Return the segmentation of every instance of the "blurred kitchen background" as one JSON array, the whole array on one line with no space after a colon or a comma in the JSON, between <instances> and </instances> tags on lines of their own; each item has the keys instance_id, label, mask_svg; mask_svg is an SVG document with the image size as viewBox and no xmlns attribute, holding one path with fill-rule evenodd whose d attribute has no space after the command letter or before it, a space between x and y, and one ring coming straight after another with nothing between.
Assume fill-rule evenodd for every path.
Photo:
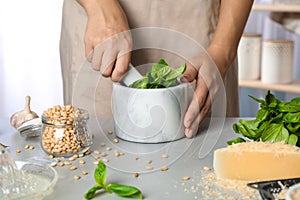
<instances>
[{"instance_id":1,"label":"blurred kitchen background","mask_svg":"<svg viewBox=\"0 0 300 200\"><path fill-rule=\"evenodd\" d=\"M24 108L25 100L25 96L30 95L32 99L32 109L40 115L44 109L57 104L63 104L61 72L60 71L59 48L60 29L62 8L63 0L8 0L0 0L0 117L9 117L13 113ZM244 33L261 34L262 41L270 39L293 40L294 44L293 61L293 80L300 80L300 0L256 0L254 4L259 5L253 9ZM251 84L240 86L240 105L241 117L254 117L258 108L258 104L249 98L248 94L263 98L266 92L266 88L254 86ZM296 96L300 96L300 84L299 91L286 89L272 90L279 99L288 100ZM272 6L264 6L264 4L270 5Z\"/></svg>"}]
</instances>

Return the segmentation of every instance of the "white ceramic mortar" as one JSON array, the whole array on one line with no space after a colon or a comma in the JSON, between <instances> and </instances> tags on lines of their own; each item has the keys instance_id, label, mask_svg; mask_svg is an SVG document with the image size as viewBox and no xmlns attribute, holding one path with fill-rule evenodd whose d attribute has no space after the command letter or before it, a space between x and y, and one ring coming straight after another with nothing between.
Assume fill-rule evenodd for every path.
<instances>
[{"instance_id":1,"label":"white ceramic mortar","mask_svg":"<svg viewBox=\"0 0 300 200\"><path fill-rule=\"evenodd\" d=\"M115 133L119 138L130 141L144 143L157 143L173 141L184 137L184 132L183 119L193 94L193 90L190 84L184 83L174 87L157 89L143 89L129 88L118 83L113 84L113 112L115 128Z\"/></svg>"}]
</instances>

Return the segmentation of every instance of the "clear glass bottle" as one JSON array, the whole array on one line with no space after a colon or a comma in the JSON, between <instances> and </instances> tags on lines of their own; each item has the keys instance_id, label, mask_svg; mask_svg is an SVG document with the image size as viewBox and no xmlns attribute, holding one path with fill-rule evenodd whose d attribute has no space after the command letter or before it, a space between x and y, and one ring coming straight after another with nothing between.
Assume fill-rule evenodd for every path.
<instances>
[{"instance_id":1,"label":"clear glass bottle","mask_svg":"<svg viewBox=\"0 0 300 200\"><path fill-rule=\"evenodd\" d=\"M86 110L77 108L76 109L71 106L69 107L65 106L61 107L59 105L59 109L54 107L49 109L43 113L42 118L42 137L41 141L44 151L55 156L60 156L67 157L71 156L75 154L79 154L83 153L88 150L92 143L92 138L89 132L87 124L89 118L89 114Z\"/></svg>"}]
</instances>

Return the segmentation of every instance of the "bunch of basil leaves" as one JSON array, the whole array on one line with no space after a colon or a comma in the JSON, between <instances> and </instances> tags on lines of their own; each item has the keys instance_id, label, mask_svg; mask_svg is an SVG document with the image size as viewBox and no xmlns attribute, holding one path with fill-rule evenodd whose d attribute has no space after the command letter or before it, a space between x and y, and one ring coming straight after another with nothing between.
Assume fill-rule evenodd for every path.
<instances>
[{"instance_id":1,"label":"bunch of basil leaves","mask_svg":"<svg viewBox=\"0 0 300 200\"><path fill-rule=\"evenodd\" d=\"M104 190L109 193L114 193L120 196L125 197L136 197L140 199L142 199L143 198L142 193L140 190L135 187L131 186L124 185L112 183L106 184L106 165L101 161L100 160L97 167L95 170L94 174L94 178L97 183L90 189L88 191L84 196L88 200L93 198L98 190Z\"/></svg>"},{"instance_id":2,"label":"bunch of basil leaves","mask_svg":"<svg viewBox=\"0 0 300 200\"><path fill-rule=\"evenodd\" d=\"M300 97L295 98L288 102L281 101L268 91L267 92L264 100L249 95L252 99L260 103L260 108L257 113L256 118L248 120L240 119L238 123L233 124L233 129L236 133L240 134L249 139L254 141L273 142L284 142L287 144L298 146L300 147L300 142L297 137L300 137ZM245 142L246 140L240 137L229 141L226 143L230 145L236 143Z\"/></svg>"},{"instance_id":3,"label":"bunch of basil leaves","mask_svg":"<svg viewBox=\"0 0 300 200\"><path fill-rule=\"evenodd\" d=\"M152 67L151 71L146 73L146 75L142 78L136 81L129 85L129 87L134 88L146 89L161 88L165 88L175 86L179 84L177 80L177 78L185 72L186 68L186 64L174 70L167 64L165 60L161 59L158 63L155 63Z\"/></svg>"}]
</instances>

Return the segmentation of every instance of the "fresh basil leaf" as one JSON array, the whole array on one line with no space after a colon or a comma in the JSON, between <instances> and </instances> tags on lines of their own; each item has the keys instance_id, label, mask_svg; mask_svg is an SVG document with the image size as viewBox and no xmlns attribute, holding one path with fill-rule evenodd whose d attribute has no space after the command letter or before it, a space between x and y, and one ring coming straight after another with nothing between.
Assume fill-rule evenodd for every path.
<instances>
[{"instance_id":1,"label":"fresh basil leaf","mask_svg":"<svg viewBox=\"0 0 300 200\"><path fill-rule=\"evenodd\" d=\"M166 87L166 88L178 85L177 79L172 79L174 80L166 81L162 84Z\"/></svg>"},{"instance_id":2,"label":"fresh basil leaf","mask_svg":"<svg viewBox=\"0 0 300 200\"><path fill-rule=\"evenodd\" d=\"M163 59L160 59L158 62L158 64L165 65L163 66L168 66L167 62Z\"/></svg>"},{"instance_id":3,"label":"fresh basil leaf","mask_svg":"<svg viewBox=\"0 0 300 200\"><path fill-rule=\"evenodd\" d=\"M150 89L161 88L165 88L165 86L161 84L154 82L150 83L148 83L146 84L146 88Z\"/></svg>"},{"instance_id":4,"label":"fresh basil leaf","mask_svg":"<svg viewBox=\"0 0 300 200\"><path fill-rule=\"evenodd\" d=\"M297 106L300 102L300 97L298 97L291 99L291 101L290 102L294 104L297 104Z\"/></svg>"},{"instance_id":5,"label":"fresh basil leaf","mask_svg":"<svg viewBox=\"0 0 300 200\"><path fill-rule=\"evenodd\" d=\"M186 69L186 64L184 64L184 65L174 70L173 70L165 77L166 81L171 81L169 80L175 79L184 73Z\"/></svg>"},{"instance_id":6,"label":"fresh basil leaf","mask_svg":"<svg viewBox=\"0 0 300 200\"><path fill-rule=\"evenodd\" d=\"M139 197L137 198L141 199L143 198L142 193L138 188L131 186L124 185L111 183L107 185L107 189L115 193L120 196L125 197Z\"/></svg>"},{"instance_id":7,"label":"fresh basil leaf","mask_svg":"<svg viewBox=\"0 0 300 200\"><path fill-rule=\"evenodd\" d=\"M292 112L292 113L296 112L300 112L300 105L291 103L289 102L282 102L278 104L278 111L281 112Z\"/></svg>"},{"instance_id":8,"label":"fresh basil leaf","mask_svg":"<svg viewBox=\"0 0 300 200\"><path fill-rule=\"evenodd\" d=\"M298 136L293 134L290 134L288 139L287 144L294 145L296 145L298 140Z\"/></svg>"},{"instance_id":9,"label":"fresh basil leaf","mask_svg":"<svg viewBox=\"0 0 300 200\"><path fill-rule=\"evenodd\" d=\"M254 100L259 103L264 104L266 103L265 100L261 99L259 99L251 95L247 95Z\"/></svg>"},{"instance_id":10,"label":"fresh basil leaf","mask_svg":"<svg viewBox=\"0 0 300 200\"><path fill-rule=\"evenodd\" d=\"M239 137L234 139L226 142L228 143L226 144L230 145L240 143L246 142L247 141L242 138Z\"/></svg>"},{"instance_id":11,"label":"fresh basil leaf","mask_svg":"<svg viewBox=\"0 0 300 200\"><path fill-rule=\"evenodd\" d=\"M288 132L293 133L299 136L300 136L300 130L299 132L300 124L300 123L288 123L286 126L286 128L290 131Z\"/></svg>"},{"instance_id":12,"label":"fresh basil leaf","mask_svg":"<svg viewBox=\"0 0 300 200\"><path fill-rule=\"evenodd\" d=\"M101 161L100 160L96 169L95 168L94 177L95 181L101 186L103 186L101 187L105 186L106 182L106 165Z\"/></svg>"},{"instance_id":13,"label":"fresh basil leaf","mask_svg":"<svg viewBox=\"0 0 300 200\"><path fill-rule=\"evenodd\" d=\"M275 117L271 118L269 121L270 124L273 123L281 124L283 120L283 113L282 113L275 115Z\"/></svg>"},{"instance_id":14,"label":"fresh basil leaf","mask_svg":"<svg viewBox=\"0 0 300 200\"><path fill-rule=\"evenodd\" d=\"M240 119L239 122L233 125L233 129L235 132L240 134L251 139L255 139L257 134L256 133L253 129L249 128L252 127L257 127L259 123L258 123L254 120L246 120Z\"/></svg>"},{"instance_id":15,"label":"fresh basil leaf","mask_svg":"<svg viewBox=\"0 0 300 200\"><path fill-rule=\"evenodd\" d=\"M93 198L94 197L97 190L103 189L103 187L98 184L96 185L90 189L89 188L88 192L84 195L85 199L89 200Z\"/></svg>"},{"instance_id":16,"label":"fresh basil leaf","mask_svg":"<svg viewBox=\"0 0 300 200\"><path fill-rule=\"evenodd\" d=\"M268 119L269 115L270 115L270 111L266 109L262 108L259 110L258 111L256 115L256 119L260 121L264 121L264 120Z\"/></svg>"},{"instance_id":17,"label":"fresh basil leaf","mask_svg":"<svg viewBox=\"0 0 300 200\"><path fill-rule=\"evenodd\" d=\"M164 78L165 77L170 73L172 69L168 66L165 66L161 68L157 71L157 76L160 78Z\"/></svg>"},{"instance_id":18,"label":"fresh basil leaf","mask_svg":"<svg viewBox=\"0 0 300 200\"><path fill-rule=\"evenodd\" d=\"M273 123L271 124L265 128L264 132L262 134L262 138L261 136L262 141L275 142L285 141L286 142L288 140L289 134L288 130L282 125L284 124L277 124Z\"/></svg>"},{"instance_id":19,"label":"fresh basil leaf","mask_svg":"<svg viewBox=\"0 0 300 200\"><path fill-rule=\"evenodd\" d=\"M135 81L131 84L127 87L134 88L138 88L142 89L147 88L148 78L149 77L144 77Z\"/></svg>"},{"instance_id":20,"label":"fresh basil leaf","mask_svg":"<svg viewBox=\"0 0 300 200\"><path fill-rule=\"evenodd\" d=\"M278 100L276 98L273 94L269 93L271 92L269 91L268 90L265 98L265 102L267 103L268 107L273 108L275 108L277 105Z\"/></svg>"},{"instance_id":21,"label":"fresh basil leaf","mask_svg":"<svg viewBox=\"0 0 300 200\"><path fill-rule=\"evenodd\" d=\"M296 112L298 113L286 113L283 118L283 121L289 123L295 123L300 122L300 112Z\"/></svg>"}]
</instances>

